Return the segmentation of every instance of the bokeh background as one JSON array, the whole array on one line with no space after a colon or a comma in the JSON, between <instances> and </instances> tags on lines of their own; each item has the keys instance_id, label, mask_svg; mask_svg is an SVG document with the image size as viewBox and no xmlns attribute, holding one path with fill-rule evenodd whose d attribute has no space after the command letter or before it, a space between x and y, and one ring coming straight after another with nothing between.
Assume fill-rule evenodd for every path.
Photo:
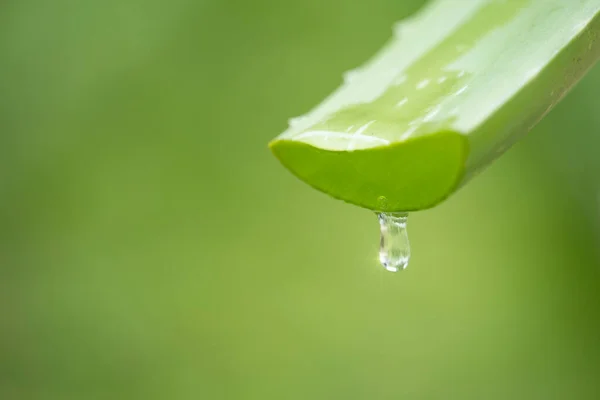
<instances>
[{"instance_id":1,"label":"bokeh background","mask_svg":"<svg viewBox=\"0 0 600 400\"><path fill-rule=\"evenodd\" d=\"M286 171L267 150L267 142L287 127L287 118L304 113L341 83L341 73L367 60L390 35L393 22L417 10L424 1L270 0L5 0L0 7L0 399L600 399L600 123L600 67L593 70L535 130L497 162L444 204L408 218L413 257L409 269L399 274L386 273L377 263L378 232L375 215L315 192Z\"/></svg>"}]
</instances>

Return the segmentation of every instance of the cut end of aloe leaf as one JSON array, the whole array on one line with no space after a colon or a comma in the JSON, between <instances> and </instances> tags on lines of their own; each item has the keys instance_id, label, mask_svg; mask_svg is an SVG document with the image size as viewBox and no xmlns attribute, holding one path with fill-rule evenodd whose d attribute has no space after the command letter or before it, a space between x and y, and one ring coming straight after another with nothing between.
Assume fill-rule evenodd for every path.
<instances>
[{"instance_id":1,"label":"cut end of aloe leaf","mask_svg":"<svg viewBox=\"0 0 600 400\"><path fill-rule=\"evenodd\" d=\"M459 184L463 175L468 151L468 142L465 136L450 130L429 135L416 137L387 145L348 151L328 150L301 141L277 139L270 143L270 148L283 165L298 177L315 188L332 196L350 203L373 210L390 212L419 210L432 207L445 199Z\"/></svg>"},{"instance_id":2,"label":"cut end of aloe leaf","mask_svg":"<svg viewBox=\"0 0 600 400\"><path fill-rule=\"evenodd\" d=\"M291 119L287 130L273 141L270 147L285 167L311 186L334 197L375 211L396 212L414 211L432 207L441 202L506 151L552 109L600 58L600 0L436 0L411 19L395 26L393 38L366 64L345 74L343 84L318 106L304 116Z\"/></svg>"}]
</instances>

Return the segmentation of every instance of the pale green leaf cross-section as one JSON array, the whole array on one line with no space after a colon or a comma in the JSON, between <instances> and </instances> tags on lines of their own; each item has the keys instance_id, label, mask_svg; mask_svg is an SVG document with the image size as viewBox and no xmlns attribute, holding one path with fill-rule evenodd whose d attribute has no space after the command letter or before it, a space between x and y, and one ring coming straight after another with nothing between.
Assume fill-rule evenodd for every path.
<instances>
[{"instance_id":1,"label":"pale green leaf cross-section","mask_svg":"<svg viewBox=\"0 0 600 400\"><path fill-rule=\"evenodd\" d=\"M271 142L270 147L282 163L298 177L315 188L344 201L377 211L411 211L430 208L445 199L524 135L551 109L600 57L600 0L437 0L413 17L396 25L392 39L365 65L344 75L344 84L307 115L292 119L288 130Z\"/></svg>"}]
</instances>

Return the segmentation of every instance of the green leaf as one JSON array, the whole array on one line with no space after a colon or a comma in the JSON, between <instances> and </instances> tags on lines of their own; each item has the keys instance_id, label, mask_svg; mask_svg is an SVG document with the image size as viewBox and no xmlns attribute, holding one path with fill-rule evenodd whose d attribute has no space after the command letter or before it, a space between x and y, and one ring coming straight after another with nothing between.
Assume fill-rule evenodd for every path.
<instances>
[{"instance_id":1,"label":"green leaf","mask_svg":"<svg viewBox=\"0 0 600 400\"><path fill-rule=\"evenodd\" d=\"M600 0L438 0L414 17L397 25L392 39L374 58L358 69L345 74L344 84L320 105L305 116L291 119L289 129L270 143L271 149L283 164L298 177L315 188L352 204L379 211L414 211L434 206L446 198L506 150L529 130L551 109L600 57Z\"/></svg>"}]
</instances>

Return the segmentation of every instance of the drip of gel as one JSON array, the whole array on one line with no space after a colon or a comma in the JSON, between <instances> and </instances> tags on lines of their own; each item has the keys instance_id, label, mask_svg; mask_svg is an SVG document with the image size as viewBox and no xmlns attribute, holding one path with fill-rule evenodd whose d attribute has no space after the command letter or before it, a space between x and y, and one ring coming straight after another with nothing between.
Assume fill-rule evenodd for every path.
<instances>
[{"instance_id":1,"label":"drip of gel","mask_svg":"<svg viewBox=\"0 0 600 400\"><path fill-rule=\"evenodd\" d=\"M404 213L388 213L382 212L377 214L380 226L381 239L380 241L379 260L383 267L388 271L393 272L397 272L406 268L410 258L410 246L406 227L408 214Z\"/></svg>"}]
</instances>

